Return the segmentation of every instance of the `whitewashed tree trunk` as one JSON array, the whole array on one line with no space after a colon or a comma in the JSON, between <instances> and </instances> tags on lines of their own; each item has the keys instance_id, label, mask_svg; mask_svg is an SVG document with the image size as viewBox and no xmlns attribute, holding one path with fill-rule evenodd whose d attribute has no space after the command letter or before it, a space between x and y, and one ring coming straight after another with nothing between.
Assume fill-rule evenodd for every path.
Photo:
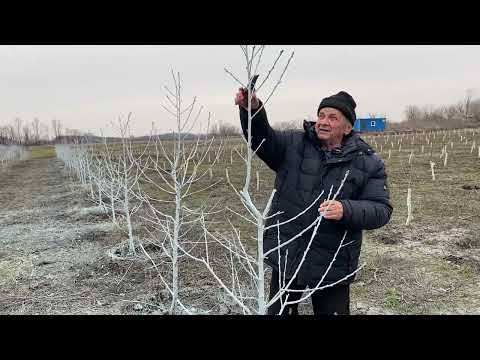
<instances>
[{"instance_id":1,"label":"whitewashed tree trunk","mask_svg":"<svg viewBox=\"0 0 480 360\"><path fill-rule=\"evenodd\" d=\"M411 189L409 186L407 193L407 216L406 225L408 226L410 223L412 219L412 210L411 193Z\"/></svg>"},{"instance_id":2,"label":"whitewashed tree trunk","mask_svg":"<svg viewBox=\"0 0 480 360\"><path fill-rule=\"evenodd\" d=\"M259 173L260 172L256 171L256 190L258 193L259 189L260 179Z\"/></svg>"}]
</instances>

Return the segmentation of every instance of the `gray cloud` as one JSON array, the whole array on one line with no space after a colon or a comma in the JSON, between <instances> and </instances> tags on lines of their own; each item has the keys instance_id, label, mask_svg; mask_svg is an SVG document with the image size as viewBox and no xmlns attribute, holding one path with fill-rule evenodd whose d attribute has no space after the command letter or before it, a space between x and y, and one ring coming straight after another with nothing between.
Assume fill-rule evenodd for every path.
<instances>
[{"instance_id":1,"label":"gray cloud","mask_svg":"<svg viewBox=\"0 0 480 360\"><path fill-rule=\"evenodd\" d=\"M28 122L35 117L48 124L54 118L62 120L65 127L97 132L119 116L133 111L135 134L147 133L153 120L162 131L167 131L175 125L160 105L165 103L163 85L171 85L170 68L181 72L186 102L196 95L206 111L212 111L214 119L234 123L238 122L238 111L233 105L233 97L238 86L223 69L227 67L245 80L245 74L242 51L236 46L101 46L13 46L0 46L0 125L9 122L17 116ZM447 104L461 100L468 88L475 89L480 80L480 73L477 68L480 58L480 46L304 46L267 46L260 74L265 74L279 50L283 48L289 53L295 50L295 56L277 92L268 103L267 110L272 122L313 116L321 98L345 89L356 98L358 116L365 116L369 113L385 113L393 121L401 121L406 105L416 104L421 106ZM265 98L273 85L269 83L260 91L259 96Z\"/></svg>"}]
</instances>

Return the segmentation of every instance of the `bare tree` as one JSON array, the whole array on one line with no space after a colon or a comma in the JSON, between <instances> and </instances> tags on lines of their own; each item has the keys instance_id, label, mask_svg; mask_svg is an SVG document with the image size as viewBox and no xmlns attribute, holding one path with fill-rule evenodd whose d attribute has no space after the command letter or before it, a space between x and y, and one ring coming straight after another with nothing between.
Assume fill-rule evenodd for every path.
<instances>
[{"instance_id":1,"label":"bare tree","mask_svg":"<svg viewBox=\"0 0 480 360\"><path fill-rule=\"evenodd\" d=\"M43 123L38 124L40 125L39 135L39 139L44 139L45 141L49 141L50 139L50 134L48 125Z\"/></svg>"},{"instance_id":2,"label":"bare tree","mask_svg":"<svg viewBox=\"0 0 480 360\"><path fill-rule=\"evenodd\" d=\"M236 136L240 135L240 130L237 126L224 122L220 122L210 125L209 134L209 136L214 136L218 138L224 138L230 136Z\"/></svg>"},{"instance_id":3,"label":"bare tree","mask_svg":"<svg viewBox=\"0 0 480 360\"><path fill-rule=\"evenodd\" d=\"M421 111L418 106L412 105L414 106L410 105L405 109L406 121L409 123L413 126L417 126L419 121L421 120L422 115Z\"/></svg>"},{"instance_id":4,"label":"bare tree","mask_svg":"<svg viewBox=\"0 0 480 360\"><path fill-rule=\"evenodd\" d=\"M33 143L38 144L40 140L40 122L38 118L34 118L31 124L32 128Z\"/></svg>"},{"instance_id":5,"label":"bare tree","mask_svg":"<svg viewBox=\"0 0 480 360\"><path fill-rule=\"evenodd\" d=\"M22 144L22 132L21 134L22 120L18 117L14 119L14 121L16 132L16 139L19 144Z\"/></svg>"},{"instance_id":6,"label":"bare tree","mask_svg":"<svg viewBox=\"0 0 480 360\"><path fill-rule=\"evenodd\" d=\"M9 125L8 128L9 133L9 137L11 141L11 143L15 143L16 140L15 129L13 125Z\"/></svg>"},{"instance_id":7,"label":"bare tree","mask_svg":"<svg viewBox=\"0 0 480 360\"><path fill-rule=\"evenodd\" d=\"M53 119L52 122L52 127L54 139L55 140L59 139L62 135L62 124L60 120Z\"/></svg>"},{"instance_id":8,"label":"bare tree","mask_svg":"<svg viewBox=\"0 0 480 360\"><path fill-rule=\"evenodd\" d=\"M232 229L232 236L212 230L203 222L204 237L198 241L203 241L205 252L204 256L196 256L189 252L184 250L185 254L191 258L204 264L227 295L241 309L244 314L265 314L269 306L280 300L281 304L280 314L288 305L302 301L309 297L316 291L335 284L323 285L323 280L333 264L340 249L349 244L344 242L345 236L339 240L339 246L330 264L322 278L314 287L305 290L299 301L288 300L288 294L296 277L306 258L324 215L320 213L311 224L290 239L279 241L276 247L266 252L263 247L264 231L270 229L277 229L278 235L281 227L301 216L312 208L324 194L324 190L316 197L308 207L296 215L281 222L272 223L272 219L281 213L270 214L276 191L274 188L262 210L254 201L250 193L253 159L265 140L261 141L259 145L252 149L252 120L268 101L280 84L294 53L289 57L271 91L260 108L252 111L252 101L253 91L250 85L263 55L264 46L257 47L241 46L246 60L247 79L246 84L242 83L233 73L225 69L248 93L247 149L246 154L242 158L245 163L246 176L243 188L239 191L230 181L227 168L226 173L227 181L247 211L245 216L236 212L227 206L227 210L253 225L256 230L254 255L250 253L238 228L230 222ZM311 235L302 257L296 265L290 278L279 285L279 291L268 301L265 297L265 281L266 269L264 263L265 258L272 253L278 253L278 270L285 280L286 263L281 260L282 256L285 261L289 255L280 250L307 232L311 231ZM222 276L215 261L215 257L210 254L210 248L212 243L225 251L229 267L229 278ZM283 54L283 49L275 60L272 66L257 90L259 91L268 79ZM339 193L348 174L348 172L334 195L332 186L328 195L327 200L334 200ZM358 269L347 276L352 276ZM283 297L287 292L287 298Z\"/></svg>"},{"instance_id":9,"label":"bare tree","mask_svg":"<svg viewBox=\"0 0 480 360\"><path fill-rule=\"evenodd\" d=\"M466 95L464 101L464 122L467 123L469 118L474 116L470 113L470 107L473 93L473 89L467 89L466 91Z\"/></svg>"},{"instance_id":10,"label":"bare tree","mask_svg":"<svg viewBox=\"0 0 480 360\"><path fill-rule=\"evenodd\" d=\"M135 195L140 174L137 163L141 161L148 147L148 142L140 153L134 153L131 140L129 123L131 118L130 113L126 120L119 118L118 123L122 142L119 151L115 152L110 149L105 138L104 145L104 151L103 155L98 155L91 146L74 137L73 144L56 144L56 150L57 156L64 161L70 174L78 178L83 185L88 186L92 200L96 199L95 193L99 195L98 201L103 207L102 191L110 197L113 222L117 225L115 205L120 203L122 214L125 218L128 238L128 255L136 256L136 240L134 236L132 216L140 208L141 203L133 203L132 199L139 199ZM94 185L98 188L94 191Z\"/></svg>"},{"instance_id":11,"label":"bare tree","mask_svg":"<svg viewBox=\"0 0 480 360\"><path fill-rule=\"evenodd\" d=\"M2 126L4 127L0 127L0 144L4 145L9 144L9 131L8 126Z\"/></svg>"},{"instance_id":12,"label":"bare tree","mask_svg":"<svg viewBox=\"0 0 480 360\"><path fill-rule=\"evenodd\" d=\"M30 128L30 127L27 123L24 127L23 125L23 142L25 145L29 145L31 141Z\"/></svg>"},{"instance_id":13,"label":"bare tree","mask_svg":"<svg viewBox=\"0 0 480 360\"><path fill-rule=\"evenodd\" d=\"M217 161L222 148L221 144L213 150L214 137L203 139L199 136L193 141L187 142L184 133L188 134L198 121L202 111L202 107L196 112L196 97L190 104L185 106L182 95L182 84L179 73L175 76L172 70L173 84L173 91L166 86L168 106L162 106L175 121L176 127L173 131L173 142L168 146L157 136L153 138L153 156L149 156L147 163L141 164L136 161L142 174L142 180L151 185L165 197L154 196L138 191L141 200L146 203L150 211L148 216L143 218L158 231L151 231L152 241L163 249L169 263L171 278L166 278L159 272L160 278L171 295L171 302L170 313L176 313L180 306L185 312L190 313L189 309L181 302L179 291L179 260L183 252L190 249L186 240L194 225L200 221L200 216L204 211L209 212L202 206L202 211L185 206L185 199L212 188L223 180L219 179L207 185L200 185L199 180L204 179ZM212 161L208 161L210 152L215 153ZM145 250L145 255L149 257L155 266L157 265ZM209 113L207 124L211 121ZM172 206L169 211L168 204ZM209 126L207 125L207 135Z\"/></svg>"},{"instance_id":14,"label":"bare tree","mask_svg":"<svg viewBox=\"0 0 480 360\"><path fill-rule=\"evenodd\" d=\"M274 128L282 131L291 130L300 129L302 125L302 120L284 120L286 121L277 122L274 124L273 125Z\"/></svg>"},{"instance_id":15,"label":"bare tree","mask_svg":"<svg viewBox=\"0 0 480 360\"><path fill-rule=\"evenodd\" d=\"M132 147L133 145L130 129L131 112L125 121L121 117L118 122L121 135L122 147L119 155L116 159L120 166L119 172L120 176L118 180L121 185L123 199L122 203L128 231L129 247L130 254L136 255L136 242L133 233L133 228L132 215L138 210L142 203L134 205L130 199L134 197L132 193L138 188L138 183L140 175L139 168L135 165L141 162L148 148L149 142L145 145L140 153L135 153Z\"/></svg>"}]
</instances>

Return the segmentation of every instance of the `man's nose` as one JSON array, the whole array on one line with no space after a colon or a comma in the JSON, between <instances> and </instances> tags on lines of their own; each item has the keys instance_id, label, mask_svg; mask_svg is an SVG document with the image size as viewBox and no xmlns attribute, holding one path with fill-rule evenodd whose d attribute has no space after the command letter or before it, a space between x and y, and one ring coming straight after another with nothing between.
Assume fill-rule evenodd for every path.
<instances>
[{"instance_id":1,"label":"man's nose","mask_svg":"<svg viewBox=\"0 0 480 360\"><path fill-rule=\"evenodd\" d=\"M318 118L317 123L319 125L329 125L328 119L325 118L321 119L323 118Z\"/></svg>"}]
</instances>

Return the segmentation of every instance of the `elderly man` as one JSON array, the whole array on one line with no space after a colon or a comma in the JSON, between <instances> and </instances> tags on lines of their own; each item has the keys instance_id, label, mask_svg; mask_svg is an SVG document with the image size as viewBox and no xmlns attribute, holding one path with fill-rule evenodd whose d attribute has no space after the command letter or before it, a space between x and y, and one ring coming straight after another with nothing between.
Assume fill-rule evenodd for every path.
<instances>
[{"instance_id":1,"label":"elderly man","mask_svg":"<svg viewBox=\"0 0 480 360\"><path fill-rule=\"evenodd\" d=\"M314 314L350 314L350 285L355 276L350 276L358 266L362 240L362 230L378 228L388 223L393 209L390 202L384 163L375 153L373 149L352 130L356 117L355 111L356 103L348 93L342 91L337 94L323 99L317 109L317 122L303 122L304 131L275 131L268 123L266 111L263 107L252 120L252 148L257 149L261 142L266 139L256 154L276 173L275 187L277 191L269 214L280 213L269 219L267 225L288 220L304 210L325 190L319 206L315 206L298 218L280 227L280 243L285 242L308 227L321 212L324 216L305 259L289 290L301 290L315 287L323 277L346 231L345 243L332 266L325 276L321 285L333 284L346 277L344 281L313 293L312 300ZM282 247L280 253L281 272L279 272L278 251L272 251L265 259L266 264L273 268L270 286L270 299L279 291L279 277L288 282L294 275L313 233L311 229L297 239ZM246 89L241 88L236 95L235 104L239 106L242 129L246 138L248 118ZM278 246L278 230L273 226L264 233L264 252ZM325 201L331 186L337 190L347 170L349 174L336 200ZM278 300L268 310L268 314L278 314L282 305ZM287 306L283 314L298 314L298 304ZM263 104L254 94L252 101L252 114ZM300 299L302 291L290 291L288 301Z\"/></svg>"}]
</instances>

